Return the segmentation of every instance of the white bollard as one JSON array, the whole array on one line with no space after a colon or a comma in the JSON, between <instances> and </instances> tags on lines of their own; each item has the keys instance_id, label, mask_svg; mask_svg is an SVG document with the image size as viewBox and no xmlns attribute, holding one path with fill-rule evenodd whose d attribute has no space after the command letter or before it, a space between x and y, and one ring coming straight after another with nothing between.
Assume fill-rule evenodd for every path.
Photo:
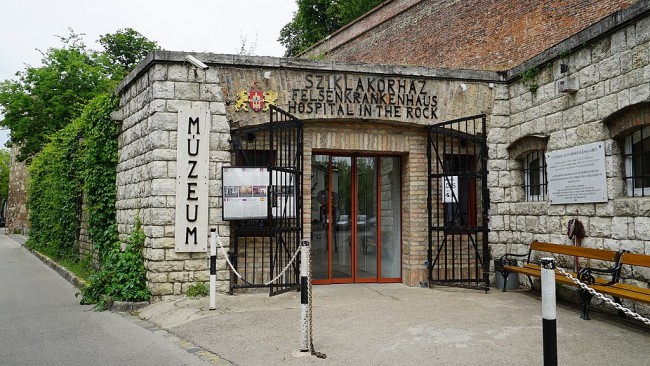
<instances>
[{"instance_id":1,"label":"white bollard","mask_svg":"<svg viewBox=\"0 0 650 366\"><path fill-rule=\"evenodd\" d=\"M217 245L217 235L216 228L211 228L210 253L210 299L209 310L216 310L216 267Z\"/></svg>"},{"instance_id":2,"label":"white bollard","mask_svg":"<svg viewBox=\"0 0 650 366\"><path fill-rule=\"evenodd\" d=\"M301 293L301 345L300 352L309 352L309 296L308 292L309 260L310 253L309 240L304 238L301 242L301 261L300 265Z\"/></svg>"},{"instance_id":3,"label":"white bollard","mask_svg":"<svg viewBox=\"0 0 650 366\"><path fill-rule=\"evenodd\" d=\"M555 258L541 258L541 265L542 305L543 345L543 350L544 366L554 366L558 365L557 352L556 309L555 262Z\"/></svg>"}]
</instances>

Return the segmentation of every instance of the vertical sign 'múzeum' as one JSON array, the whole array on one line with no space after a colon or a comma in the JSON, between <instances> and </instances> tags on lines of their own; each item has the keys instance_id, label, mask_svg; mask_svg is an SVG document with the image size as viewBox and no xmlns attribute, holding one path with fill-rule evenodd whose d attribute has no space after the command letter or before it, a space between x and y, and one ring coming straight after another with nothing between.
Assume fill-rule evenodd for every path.
<instances>
[{"instance_id":1,"label":"vertical sign 'm\u00fazeum'","mask_svg":"<svg viewBox=\"0 0 650 366\"><path fill-rule=\"evenodd\" d=\"M210 112L206 109L179 110L177 137L177 153L176 204L175 233L175 252L203 252L207 251L208 231L208 200L209 166Z\"/></svg>"}]
</instances>

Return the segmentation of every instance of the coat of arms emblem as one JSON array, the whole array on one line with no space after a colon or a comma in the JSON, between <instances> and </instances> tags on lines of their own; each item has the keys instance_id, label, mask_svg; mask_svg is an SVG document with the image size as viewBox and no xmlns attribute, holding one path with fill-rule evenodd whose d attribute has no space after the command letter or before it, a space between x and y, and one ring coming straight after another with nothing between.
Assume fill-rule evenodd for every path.
<instances>
[{"instance_id":1,"label":"coat of arms emblem","mask_svg":"<svg viewBox=\"0 0 650 366\"><path fill-rule=\"evenodd\" d=\"M264 95L262 88L258 84L257 82L254 82L249 91L248 96L249 105L253 111L258 112L263 109L265 104Z\"/></svg>"},{"instance_id":2,"label":"coat of arms emblem","mask_svg":"<svg viewBox=\"0 0 650 366\"><path fill-rule=\"evenodd\" d=\"M278 95L278 93L274 91L270 91L264 92L262 88L259 85L257 81L254 81L251 87L248 91L244 89L237 93L236 100L235 111L249 111L249 105L251 109L256 112L269 110L269 105L275 105Z\"/></svg>"}]
</instances>

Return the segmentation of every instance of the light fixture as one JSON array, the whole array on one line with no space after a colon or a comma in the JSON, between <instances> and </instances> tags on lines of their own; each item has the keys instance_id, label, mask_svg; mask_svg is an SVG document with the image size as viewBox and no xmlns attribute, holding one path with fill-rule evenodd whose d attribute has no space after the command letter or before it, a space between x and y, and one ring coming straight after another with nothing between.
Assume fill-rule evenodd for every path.
<instances>
[{"instance_id":1,"label":"light fixture","mask_svg":"<svg viewBox=\"0 0 650 366\"><path fill-rule=\"evenodd\" d=\"M186 55L186 60L190 63L196 67L201 68L199 69L205 70L209 68L210 67L193 56L191 55Z\"/></svg>"}]
</instances>

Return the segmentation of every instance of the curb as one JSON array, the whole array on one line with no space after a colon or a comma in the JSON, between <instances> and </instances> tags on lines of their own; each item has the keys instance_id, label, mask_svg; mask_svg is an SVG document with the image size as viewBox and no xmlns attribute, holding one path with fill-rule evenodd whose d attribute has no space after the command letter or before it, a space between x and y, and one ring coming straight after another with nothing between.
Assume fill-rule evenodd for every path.
<instances>
[{"instance_id":1,"label":"curb","mask_svg":"<svg viewBox=\"0 0 650 366\"><path fill-rule=\"evenodd\" d=\"M48 257L39 252L35 250L25 248L43 262L45 264L57 272L61 276L69 282L74 286L79 289L83 289L87 285L86 281L78 277L74 274Z\"/></svg>"}]
</instances>

